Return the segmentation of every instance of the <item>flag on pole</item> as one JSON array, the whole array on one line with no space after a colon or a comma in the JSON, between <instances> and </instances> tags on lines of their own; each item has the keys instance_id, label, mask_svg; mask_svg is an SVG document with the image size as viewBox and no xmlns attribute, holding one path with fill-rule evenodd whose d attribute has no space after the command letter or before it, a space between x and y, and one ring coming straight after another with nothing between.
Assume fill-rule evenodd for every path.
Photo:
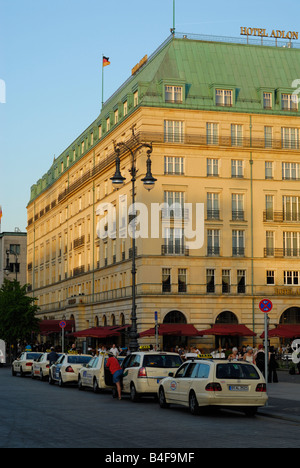
<instances>
[{"instance_id":1,"label":"flag on pole","mask_svg":"<svg viewBox=\"0 0 300 468\"><path fill-rule=\"evenodd\" d=\"M103 56L103 67L105 67L111 64L110 60L109 62L109 57L107 57Z\"/></svg>"},{"instance_id":2,"label":"flag on pole","mask_svg":"<svg viewBox=\"0 0 300 468\"><path fill-rule=\"evenodd\" d=\"M3 213L2 210L2 206L0 204L0 224L1 222L2 217Z\"/></svg>"}]
</instances>

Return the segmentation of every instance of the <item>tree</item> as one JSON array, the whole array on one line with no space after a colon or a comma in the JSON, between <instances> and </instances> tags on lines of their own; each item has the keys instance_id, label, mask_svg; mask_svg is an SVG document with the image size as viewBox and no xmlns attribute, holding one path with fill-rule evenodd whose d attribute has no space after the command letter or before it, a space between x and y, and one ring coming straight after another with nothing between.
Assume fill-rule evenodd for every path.
<instances>
[{"instance_id":1,"label":"tree","mask_svg":"<svg viewBox=\"0 0 300 468\"><path fill-rule=\"evenodd\" d=\"M30 340L32 332L37 332L39 329L38 325L39 321L36 316L36 314L39 308L35 303L36 299L27 295L27 285L21 286L17 280L11 281L4 279L4 282L0 290L0 338L16 348L16 345L18 341Z\"/></svg>"}]
</instances>

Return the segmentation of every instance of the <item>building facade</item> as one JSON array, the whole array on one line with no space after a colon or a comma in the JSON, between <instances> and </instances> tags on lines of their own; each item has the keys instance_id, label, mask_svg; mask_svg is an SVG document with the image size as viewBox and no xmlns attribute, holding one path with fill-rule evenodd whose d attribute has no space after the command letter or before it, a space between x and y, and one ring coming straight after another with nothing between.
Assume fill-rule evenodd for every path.
<instances>
[{"instance_id":1,"label":"building facade","mask_svg":"<svg viewBox=\"0 0 300 468\"><path fill-rule=\"evenodd\" d=\"M126 180L124 188L115 192L110 179L115 174L116 144L122 142L133 149L140 143L153 143L152 170L157 182L150 194L144 190L141 180L146 174L146 148L137 153L136 201L148 209L148 226L136 220L136 229L140 234L136 241L137 267L137 312L139 333L153 326L155 310L160 323L191 323L200 331L216 323L244 323L259 336L263 331L264 317L258 306L261 299L268 297L274 302L269 324L300 322L300 188L300 128L298 99L292 84L300 75L300 49L206 41L172 36L124 83L104 105L100 115L54 162L49 171L32 187L28 211L28 280L40 307L40 317L46 319L75 319L77 330L104 325L121 325L131 322L131 272L132 242L128 225L130 218L129 207L132 194L130 179L131 153L125 150L121 154L121 171ZM185 229L188 223L195 229L197 203L204 207L204 244L194 248L188 240ZM212 338L191 339L205 349L212 346ZM160 204L159 218L151 218L153 204ZM115 213L109 223L105 217L112 206Z\"/></svg>"},{"instance_id":2,"label":"building facade","mask_svg":"<svg viewBox=\"0 0 300 468\"><path fill-rule=\"evenodd\" d=\"M23 233L18 230L14 232L8 232L0 233L0 285L2 285L5 278L12 281L15 280L19 281L21 285L25 285L27 281L27 233Z\"/></svg>"}]
</instances>

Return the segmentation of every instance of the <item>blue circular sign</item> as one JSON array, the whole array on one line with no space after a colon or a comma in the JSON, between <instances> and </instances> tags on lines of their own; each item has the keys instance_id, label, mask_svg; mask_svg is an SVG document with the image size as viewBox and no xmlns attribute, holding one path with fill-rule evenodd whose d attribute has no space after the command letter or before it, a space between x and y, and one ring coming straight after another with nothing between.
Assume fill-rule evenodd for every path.
<instances>
[{"instance_id":1,"label":"blue circular sign","mask_svg":"<svg viewBox=\"0 0 300 468\"><path fill-rule=\"evenodd\" d=\"M265 313L269 313L272 310L273 306L272 302L268 299L264 299L260 302L259 306L260 310Z\"/></svg>"},{"instance_id":2,"label":"blue circular sign","mask_svg":"<svg viewBox=\"0 0 300 468\"><path fill-rule=\"evenodd\" d=\"M64 329L66 326L66 322L65 321L61 321L59 324L60 328Z\"/></svg>"}]
</instances>

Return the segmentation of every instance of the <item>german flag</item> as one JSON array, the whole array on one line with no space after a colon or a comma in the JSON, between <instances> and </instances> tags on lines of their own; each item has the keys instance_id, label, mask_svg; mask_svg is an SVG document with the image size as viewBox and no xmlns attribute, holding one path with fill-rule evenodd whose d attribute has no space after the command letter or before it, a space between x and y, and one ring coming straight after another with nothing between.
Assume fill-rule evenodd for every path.
<instances>
[{"instance_id":1,"label":"german flag","mask_svg":"<svg viewBox=\"0 0 300 468\"><path fill-rule=\"evenodd\" d=\"M110 65L109 57L107 57L103 56L103 67Z\"/></svg>"}]
</instances>

